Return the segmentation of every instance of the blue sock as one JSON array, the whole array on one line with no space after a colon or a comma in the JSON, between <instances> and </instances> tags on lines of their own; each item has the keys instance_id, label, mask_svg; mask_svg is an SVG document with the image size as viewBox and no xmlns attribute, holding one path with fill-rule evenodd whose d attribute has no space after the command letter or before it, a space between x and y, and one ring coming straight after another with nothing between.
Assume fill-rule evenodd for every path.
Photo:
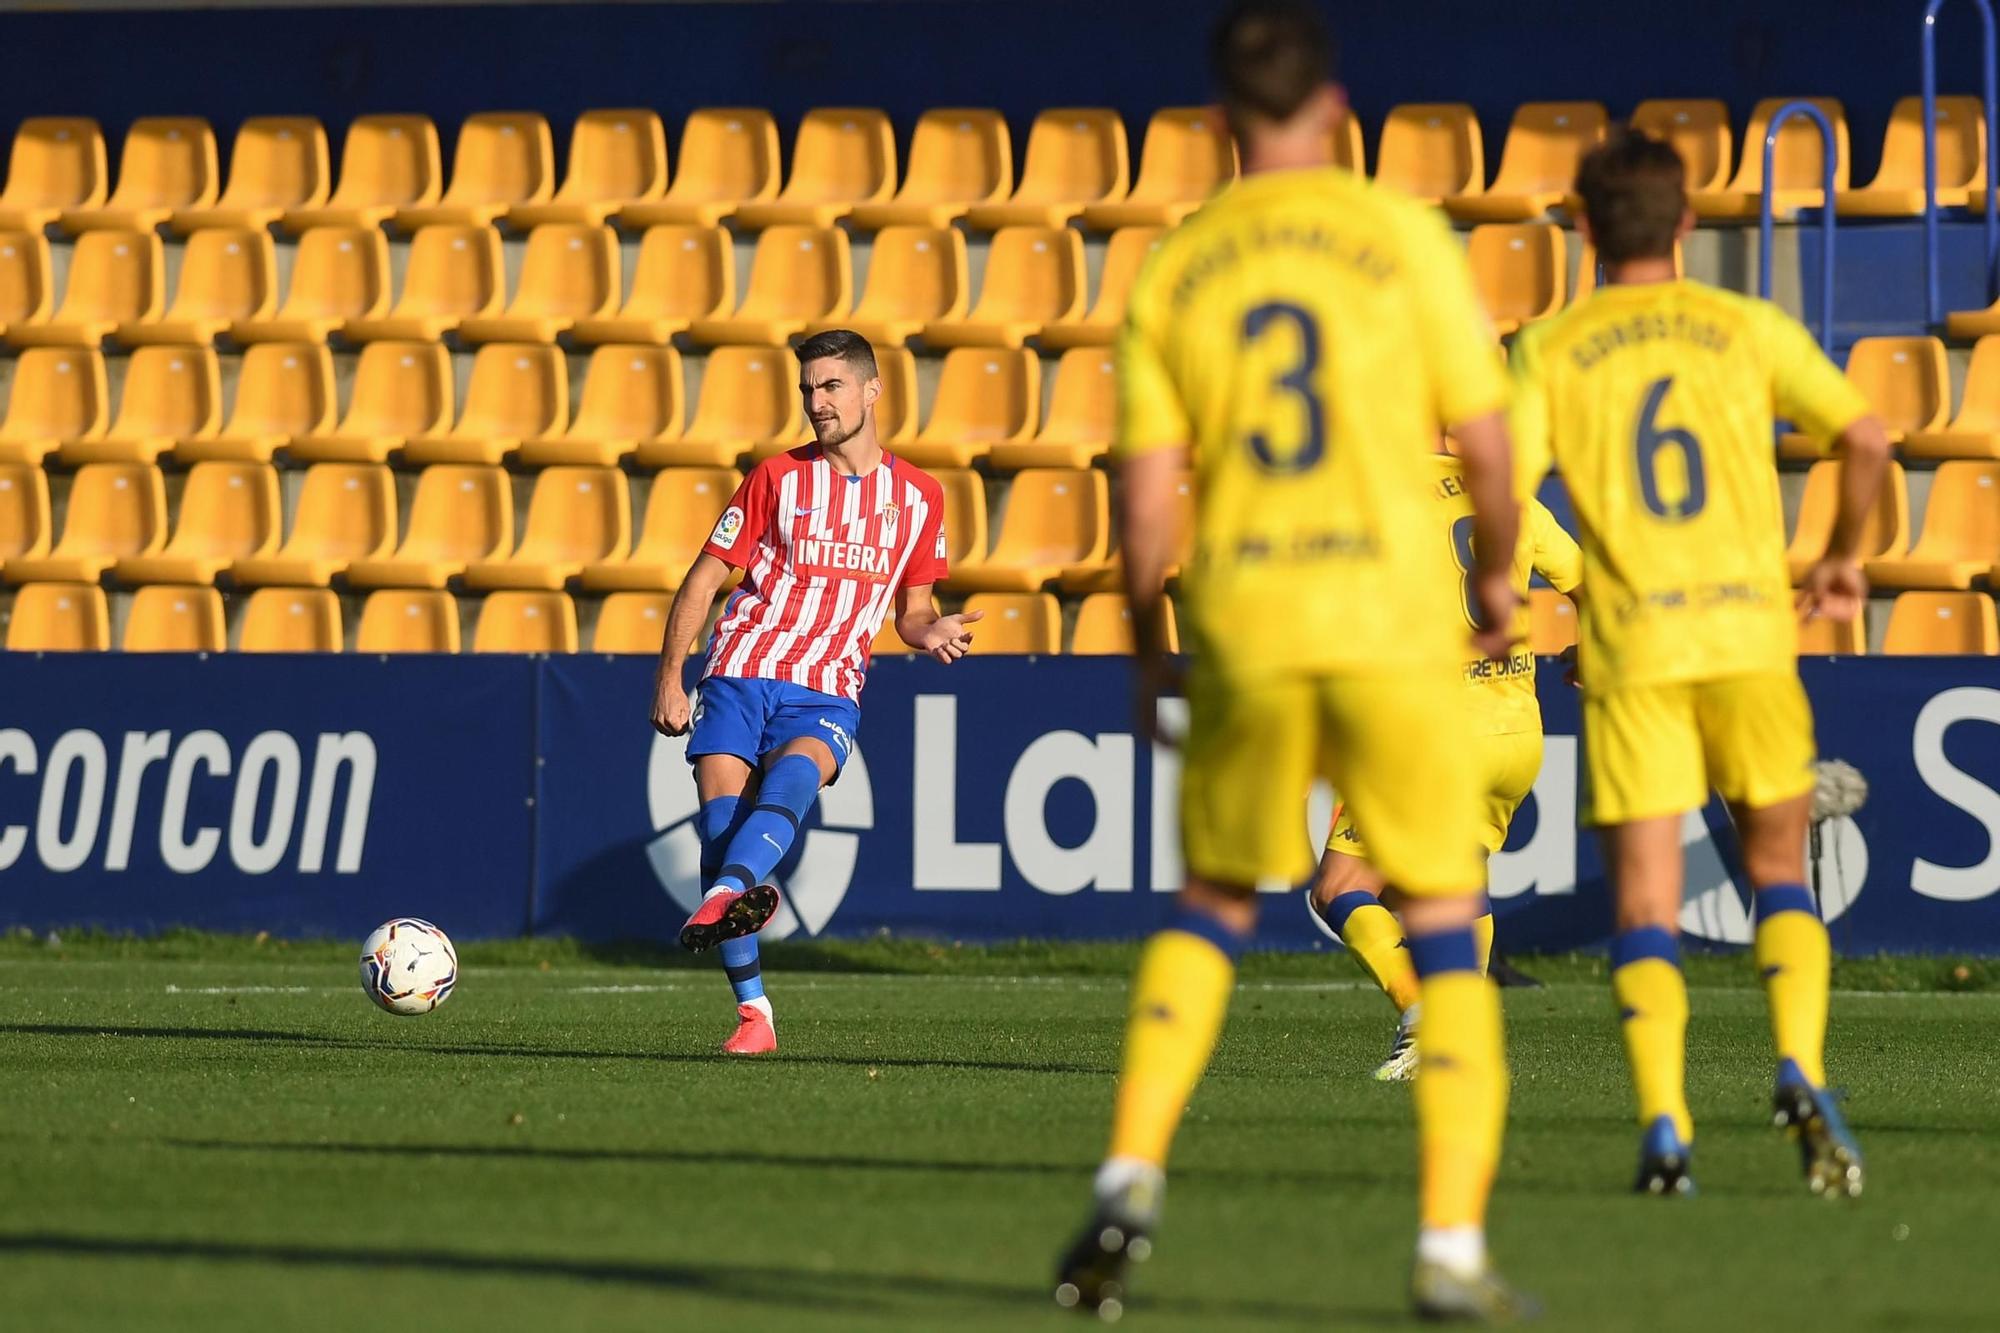
<instances>
[{"instance_id":1,"label":"blue sock","mask_svg":"<svg viewBox=\"0 0 2000 1333\"><path fill-rule=\"evenodd\" d=\"M818 762L804 755L793 754L779 758L763 776L756 806L730 838L712 887L742 892L763 882L775 869L794 841L800 823L813 805L821 786Z\"/></svg>"},{"instance_id":2,"label":"blue sock","mask_svg":"<svg viewBox=\"0 0 2000 1333\"><path fill-rule=\"evenodd\" d=\"M705 888L714 884L722 868L726 848L749 816L751 809L740 797L728 796L713 799L703 804L696 817L696 828L701 840L701 877ZM719 951L725 971L739 1004L764 996L757 936L753 934L723 942Z\"/></svg>"}]
</instances>

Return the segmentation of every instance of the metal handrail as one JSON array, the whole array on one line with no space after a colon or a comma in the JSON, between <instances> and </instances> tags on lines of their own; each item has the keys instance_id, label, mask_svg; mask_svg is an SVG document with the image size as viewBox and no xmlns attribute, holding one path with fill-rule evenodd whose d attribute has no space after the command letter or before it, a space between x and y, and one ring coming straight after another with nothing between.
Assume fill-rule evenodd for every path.
<instances>
[{"instance_id":1,"label":"metal handrail","mask_svg":"<svg viewBox=\"0 0 2000 1333\"><path fill-rule=\"evenodd\" d=\"M1944 318L1939 275L1936 140L1935 18L1947 0L1929 0L1925 11L1921 41L1925 171L1924 256L1926 279L1926 313L1928 325L1937 326ZM1983 90L1987 162L1985 196L1987 301L2000 300L2000 137L2000 105L2000 60L1996 60L1996 19L1991 0L1974 0L1981 14L1984 39L1983 62Z\"/></svg>"},{"instance_id":2,"label":"metal handrail","mask_svg":"<svg viewBox=\"0 0 2000 1333\"><path fill-rule=\"evenodd\" d=\"M1793 116L1803 115L1818 125L1823 141L1823 184L1821 280L1822 287L1820 344L1830 355L1833 343L1834 255L1835 227L1835 187L1838 146L1831 123L1823 112L1809 101L1794 100L1778 108L1769 123L1763 146L1763 187L1760 206L1759 294L1766 300L1772 296L1772 254L1774 242L1774 190L1773 177L1777 139L1782 125Z\"/></svg>"}]
</instances>

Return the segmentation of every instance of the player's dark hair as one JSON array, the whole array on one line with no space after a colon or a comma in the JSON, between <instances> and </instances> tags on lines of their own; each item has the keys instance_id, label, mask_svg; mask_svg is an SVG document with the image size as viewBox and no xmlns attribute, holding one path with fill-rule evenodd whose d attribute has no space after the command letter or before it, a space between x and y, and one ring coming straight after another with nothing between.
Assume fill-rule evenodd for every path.
<instances>
[{"instance_id":1,"label":"player's dark hair","mask_svg":"<svg viewBox=\"0 0 2000 1333\"><path fill-rule=\"evenodd\" d=\"M856 370L865 379L877 378L878 368L872 346L865 337L851 330L837 329L821 332L806 339L797 347L797 359L802 366L814 360L837 358Z\"/></svg>"},{"instance_id":2,"label":"player's dark hair","mask_svg":"<svg viewBox=\"0 0 2000 1333\"><path fill-rule=\"evenodd\" d=\"M1627 126L1618 130L1581 160L1576 183L1600 260L1615 263L1670 256L1687 205L1685 164L1672 144Z\"/></svg>"},{"instance_id":3,"label":"player's dark hair","mask_svg":"<svg viewBox=\"0 0 2000 1333\"><path fill-rule=\"evenodd\" d=\"M1231 125L1240 134L1248 121L1280 123L1290 120L1318 88L1332 78L1335 55L1333 37L1316 7L1301 0L1234 0L1214 27L1211 46L1212 75Z\"/></svg>"}]
</instances>

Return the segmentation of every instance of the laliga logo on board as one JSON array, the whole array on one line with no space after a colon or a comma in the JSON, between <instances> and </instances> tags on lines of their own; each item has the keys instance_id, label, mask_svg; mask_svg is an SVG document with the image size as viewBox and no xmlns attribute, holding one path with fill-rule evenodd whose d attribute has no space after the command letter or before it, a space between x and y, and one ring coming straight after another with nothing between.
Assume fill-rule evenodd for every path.
<instances>
[{"instance_id":1,"label":"laliga logo on board","mask_svg":"<svg viewBox=\"0 0 2000 1333\"><path fill-rule=\"evenodd\" d=\"M780 907L761 934L766 940L780 940L800 931L813 936L825 928L850 887L860 849L860 834L875 827L872 786L864 756L858 748L850 748L839 782L822 790L819 798L820 826L802 830L792 875L774 881L781 892ZM647 781L648 807L655 835L647 845L647 857L663 889L680 910L691 913L701 901L700 838L693 822L700 802L686 757L687 737L655 736L650 754Z\"/></svg>"}]
</instances>

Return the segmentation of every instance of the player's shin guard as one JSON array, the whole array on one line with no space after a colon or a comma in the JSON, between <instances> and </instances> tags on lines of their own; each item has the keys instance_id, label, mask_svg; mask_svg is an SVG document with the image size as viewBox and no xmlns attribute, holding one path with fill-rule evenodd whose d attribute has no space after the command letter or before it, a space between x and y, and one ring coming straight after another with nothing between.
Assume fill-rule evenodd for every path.
<instances>
[{"instance_id":1,"label":"player's shin guard","mask_svg":"<svg viewBox=\"0 0 2000 1333\"><path fill-rule=\"evenodd\" d=\"M1611 945L1613 995L1619 1010L1622 1035L1633 1079L1640 1127L1649 1127L1662 1115L1670 1118L1683 1144L1693 1141L1693 1126L1685 1097L1684 1074L1688 999L1676 934L1662 926L1646 926L1620 932Z\"/></svg>"},{"instance_id":2,"label":"player's shin guard","mask_svg":"<svg viewBox=\"0 0 2000 1333\"><path fill-rule=\"evenodd\" d=\"M1360 889L1338 895L1318 910L1330 928L1342 939L1361 966L1378 984L1400 1013L1408 1010L1418 999L1418 982L1404 942L1404 932L1398 920L1372 895Z\"/></svg>"},{"instance_id":3,"label":"player's shin guard","mask_svg":"<svg viewBox=\"0 0 2000 1333\"><path fill-rule=\"evenodd\" d=\"M1133 980L1121 1071L1108 1156L1112 1159L1163 1165L1187 1103L1207 1063L1224 1020L1243 939L1210 915L1182 910L1147 943Z\"/></svg>"},{"instance_id":4,"label":"player's shin guard","mask_svg":"<svg viewBox=\"0 0 2000 1333\"><path fill-rule=\"evenodd\" d=\"M1777 1056L1792 1060L1814 1088L1825 1083L1823 1046L1828 1012L1830 977L1830 942L1811 895L1802 884L1768 885L1756 894L1755 962L1765 986Z\"/></svg>"},{"instance_id":5,"label":"player's shin guard","mask_svg":"<svg viewBox=\"0 0 2000 1333\"><path fill-rule=\"evenodd\" d=\"M701 841L701 873L704 890L713 885L722 868L724 855L731 840L751 813L751 809L739 796L726 796L712 799L702 805L696 816L696 828ZM764 995L757 937L753 934L723 942L718 952L738 1004L762 999Z\"/></svg>"},{"instance_id":6,"label":"player's shin guard","mask_svg":"<svg viewBox=\"0 0 2000 1333\"><path fill-rule=\"evenodd\" d=\"M818 763L807 755L793 754L780 757L764 774L755 806L728 841L721 867L711 887L743 892L759 884L774 871L793 842L800 824L811 808L821 787Z\"/></svg>"},{"instance_id":7,"label":"player's shin guard","mask_svg":"<svg viewBox=\"0 0 2000 1333\"><path fill-rule=\"evenodd\" d=\"M1472 931L1469 927L1410 937L1409 950L1420 985L1423 1025L1415 1098L1420 1158L1420 1219L1426 1232L1482 1228L1487 1200L1499 1156L1508 1092L1498 991L1480 974Z\"/></svg>"},{"instance_id":8,"label":"player's shin guard","mask_svg":"<svg viewBox=\"0 0 2000 1333\"><path fill-rule=\"evenodd\" d=\"M1482 896L1485 909L1472 925L1478 969L1483 976L1489 972L1495 932L1494 920L1490 900Z\"/></svg>"}]
</instances>

